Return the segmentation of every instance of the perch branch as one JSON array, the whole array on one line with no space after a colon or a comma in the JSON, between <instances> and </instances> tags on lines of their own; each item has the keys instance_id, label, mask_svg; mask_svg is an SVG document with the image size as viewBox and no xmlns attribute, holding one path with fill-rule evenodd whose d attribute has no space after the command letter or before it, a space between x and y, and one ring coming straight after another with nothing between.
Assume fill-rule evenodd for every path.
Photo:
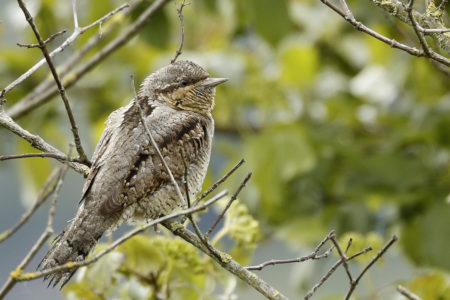
<instances>
[{"instance_id":1,"label":"perch branch","mask_svg":"<svg viewBox=\"0 0 450 300\"><path fill-rule=\"evenodd\" d=\"M56 272L64 271L75 268L92 264L124 242L134 236L145 231L149 228L153 226L174 218L189 214L203 210L217 201L224 197L228 193L225 191L220 192L220 193L208 200L198 206L187 209L161 217L151 221L142 226L135 229L124 235L106 248L92 257L88 259L78 262L69 262L63 265L58 266L39 272L27 273L17 272L13 272L12 277L18 281L26 281L31 280L55 273Z\"/></svg>"}]
</instances>

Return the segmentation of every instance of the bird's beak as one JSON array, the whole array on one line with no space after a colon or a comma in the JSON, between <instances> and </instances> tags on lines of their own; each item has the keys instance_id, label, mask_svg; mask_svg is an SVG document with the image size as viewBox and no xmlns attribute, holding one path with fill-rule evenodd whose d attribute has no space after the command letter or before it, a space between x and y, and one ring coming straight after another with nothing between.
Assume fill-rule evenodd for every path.
<instances>
[{"instance_id":1,"label":"bird's beak","mask_svg":"<svg viewBox=\"0 0 450 300\"><path fill-rule=\"evenodd\" d=\"M228 78L206 78L202 83L203 86L208 87L214 87L218 85L227 81L228 81Z\"/></svg>"}]
</instances>

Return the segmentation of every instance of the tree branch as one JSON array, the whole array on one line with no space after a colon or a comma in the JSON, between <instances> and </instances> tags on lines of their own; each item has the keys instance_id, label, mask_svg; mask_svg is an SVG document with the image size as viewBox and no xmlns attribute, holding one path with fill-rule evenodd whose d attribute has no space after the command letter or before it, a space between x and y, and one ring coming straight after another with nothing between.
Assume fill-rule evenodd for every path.
<instances>
[{"instance_id":1,"label":"tree branch","mask_svg":"<svg viewBox=\"0 0 450 300\"><path fill-rule=\"evenodd\" d=\"M420 57L429 56L423 51L398 42L393 39L390 39L371 29L355 19L352 15L348 15L343 11L335 5L327 0L319 0L334 11L342 17L354 27L358 30L370 35L375 38L385 43L394 48L402 50L414 56ZM438 54L433 51L429 57L433 60L440 63L450 67L450 59ZM345 4L345 0L340 0L344 1Z\"/></svg>"},{"instance_id":2,"label":"tree branch","mask_svg":"<svg viewBox=\"0 0 450 300\"><path fill-rule=\"evenodd\" d=\"M303 262L309 260L316 260L328 257L331 252L334 248L332 247L322 254L320 256L318 253L323 245L329 240L330 240L331 236L334 235L334 231L331 231L316 247L313 252L312 251L309 255L297 258L291 259L280 260L274 259L267 261L258 265L244 267L248 270L261 270L265 267L271 265L273 265L295 263Z\"/></svg>"},{"instance_id":3,"label":"tree branch","mask_svg":"<svg viewBox=\"0 0 450 300\"><path fill-rule=\"evenodd\" d=\"M181 39L179 47L176 52L175 55L171 61L171 63L174 63L182 52L182 50L184 42L184 35L185 37L184 30L184 17L182 11L184 7L189 5L190 3L185 4L185 0L182 0L182 2L179 8L176 6L177 13L180 20L181 32Z\"/></svg>"},{"instance_id":4,"label":"tree branch","mask_svg":"<svg viewBox=\"0 0 450 300\"><path fill-rule=\"evenodd\" d=\"M62 78L62 79L67 90L69 88L100 63L125 44L139 32L148 22L153 15L167 3L172 0L156 0L143 12L141 14L135 22L126 27L120 35L107 44L95 54L86 62L80 66L73 72L69 73ZM41 92L34 93L33 97L26 97L11 108L8 113L11 117L16 118L22 116L26 113L48 101L57 94L58 90L55 86L48 86L42 88ZM92 39L86 46L96 44L96 40ZM84 49L86 53L89 49Z\"/></svg>"},{"instance_id":5,"label":"tree branch","mask_svg":"<svg viewBox=\"0 0 450 300\"><path fill-rule=\"evenodd\" d=\"M57 54L61 52L75 40L78 36L82 34L87 30L96 25L106 20L118 12L129 6L128 4L123 4L123 5L110 12L106 15L100 19L89 25L81 28L77 27L74 28L74 32L58 47L52 51L48 56L53 57ZM0 93L0 98L3 98L7 93L13 89L22 82L29 77L45 63L46 59L42 59L32 67L19 77L2 90L1 95ZM34 47L41 47L39 43ZM76 16L76 11L74 6L74 13ZM52 35L49 39L53 36L59 34L57 33ZM48 42L47 40L43 43L45 44Z\"/></svg>"},{"instance_id":6,"label":"tree branch","mask_svg":"<svg viewBox=\"0 0 450 300\"><path fill-rule=\"evenodd\" d=\"M41 37L38 29L35 24L34 20L22 0L18 0L18 3L35 35L38 42L40 48L51 71L53 77L57 86L65 107L70 122L75 144L80 160L87 165L90 166L91 164L85 153L81 143L81 140L79 136L77 124L76 123L66 94L64 86L62 84L58 74L50 56L48 52L45 44Z\"/></svg>"},{"instance_id":7,"label":"tree branch","mask_svg":"<svg viewBox=\"0 0 450 300\"><path fill-rule=\"evenodd\" d=\"M407 298L411 300L423 300L420 297L411 292L407 289L404 287L400 285L397 286L397 291L401 294Z\"/></svg>"},{"instance_id":8,"label":"tree branch","mask_svg":"<svg viewBox=\"0 0 450 300\"><path fill-rule=\"evenodd\" d=\"M225 269L239 278L258 291L268 299L287 299L286 297L267 283L232 259L230 255L221 252L212 246L219 255L219 257L214 253L211 252L196 235L189 230L173 222L166 222L162 224L171 231L203 252L210 257Z\"/></svg>"},{"instance_id":9,"label":"tree branch","mask_svg":"<svg viewBox=\"0 0 450 300\"><path fill-rule=\"evenodd\" d=\"M53 146L47 143L44 139L37 135L34 135L24 129L10 118L4 111L0 104L0 125L4 127L18 136L25 140L33 147L41 151L55 155L55 158L61 162L67 161L67 156L62 152ZM74 162L69 162L69 166L77 172L85 176L89 173L89 168L82 164Z\"/></svg>"},{"instance_id":10,"label":"tree branch","mask_svg":"<svg viewBox=\"0 0 450 300\"><path fill-rule=\"evenodd\" d=\"M155 225L171 219L203 210L227 195L227 191L223 191L205 202L197 206L164 216L146 223L146 225L136 228L115 241L114 243L110 245L105 249L88 259L78 262L69 262L65 264L51 268L38 272L28 273L24 273L20 270L11 274L12 278L17 281L26 281L31 280L52 274L52 273L59 272L88 265L93 263L100 259L103 256L108 253L127 240L136 235L143 232L149 228Z\"/></svg>"}]
</instances>

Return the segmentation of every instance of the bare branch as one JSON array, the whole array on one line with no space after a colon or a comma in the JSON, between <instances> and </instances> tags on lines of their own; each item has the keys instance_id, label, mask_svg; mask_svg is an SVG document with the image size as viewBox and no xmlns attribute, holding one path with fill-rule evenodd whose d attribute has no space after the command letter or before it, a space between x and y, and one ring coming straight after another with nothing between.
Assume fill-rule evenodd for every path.
<instances>
[{"instance_id":1,"label":"bare branch","mask_svg":"<svg viewBox=\"0 0 450 300\"><path fill-rule=\"evenodd\" d=\"M47 153L55 154L55 158L62 162L67 161L67 155L48 143L38 135L34 135L24 129L10 118L4 111L0 105L0 125L4 127L8 130L12 132L28 142L31 146L37 149ZM85 176L89 173L89 169L84 165L79 163L71 162L70 161L69 165L72 169Z\"/></svg>"},{"instance_id":2,"label":"bare branch","mask_svg":"<svg viewBox=\"0 0 450 300\"><path fill-rule=\"evenodd\" d=\"M268 299L287 299L284 295L253 273L247 270L233 259L227 254L221 252L212 246L211 247L220 255L218 256L210 251L195 234L182 226L178 226L175 222L167 222L162 224L175 234L179 236L209 256L222 267L242 280L263 295Z\"/></svg>"},{"instance_id":3,"label":"bare branch","mask_svg":"<svg viewBox=\"0 0 450 300\"><path fill-rule=\"evenodd\" d=\"M125 28L121 34L106 45L85 63L80 66L77 70L63 77L63 81L66 88L69 88L100 63L115 51L124 45L142 29L152 16L167 3L171 0L156 0L142 13L136 21ZM16 118L21 116L33 109L48 101L59 92L53 84L52 86L43 86L40 90L35 92L30 97L26 97L10 109L8 113L11 117ZM93 47L98 43L98 37L91 39L79 53L74 54L74 60L69 59L70 65L74 64Z\"/></svg>"},{"instance_id":4,"label":"bare branch","mask_svg":"<svg viewBox=\"0 0 450 300\"><path fill-rule=\"evenodd\" d=\"M4 97L6 94L22 82L29 77L45 63L47 59L41 59L41 60L19 77L2 90L1 95L0 93L0 98ZM75 28L74 32L58 47L52 51L48 56L53 57L57 54L61 52L75 40L81 34L93 26L91 23L91 25L81 28ZM128 4L124 4L117 8L92 24L99 24L97 23L101 20L104 21L108 18L127 7L128 7Z\"/></svg>"},{"instance_id":5,"label":"bare branch","mask_svg":"<svg viewBox=\"0 0 450 300\"><path fill-rule=\"evenodd\" d=\"M85 163L90 167L91 164L85 153L83 148L81 144L81 140L79 136L77 124L76 123L65 91L55 67L43 41L31 15L22 0L18 0L18 3L24 14L34 33L39 44L39 48L40 48L47 62L59 91L65 107L71 126L72 131L74 138L76 148L81 161Z\"/></svg>"},{"instance_id":6,"label":"bare branch","mask_svg":"<svg viewBox=\"0 0 450 300\"><path fill-rule=\"evenodd\" d=\"M205 234L207 238L209 235L214 229L220 221L224 216L227 211L231 205L237 198L237 197L241 191L245 186L247 182L248 182L252 175L252 173L249 173L240 185L236 191L232 196L224 209L211 226Z\"/></svg>"},{"instance_id":7,"label":"bare branch","mask_svg":"<svg viewBox=\"0 0 450 300\"><path fill-rule=\"evenodd\" d=\"M349 269L348 262L347 264L348 259L347 257L342 251L337 241L335 236L333 235L331 238L331 240L335 246L344 266L344 268L349 279L350 283L353 283L353 278ZM351 240L349 240L348 244L349 245L345 248L348 249L351 243Z\"/></svg>"},{"instance_id":8,"label":"bare branch","mask_svg":"<svg viewBox=\"0 0 450 300\"><path fill-rule=\"evenodd\" d=\"M388 249L394 243L398 240L397 236L394 235L388 242L376 255L366 266L357 277L351 284L350 288L347 294L345 299L350 299L350 297L358 284L360 280L363 276L369 269Z\"/></svg>"},{"instance_id":9,"label":"bare branch","mask_svg":"<svg viewBox=\"0 0 450 300\"><path fill-rule=\"evenodd\" d=\"M171 61L171 63L174 63L182 52L182 50L184 42L184 35L185 37L184 30L184 17L182 11L184 7L189 5L191 3L185 3L185 0L182 0L182 2L179 8L178 7L175 3L179 19L180 19L181 33L181 39L179 47L176 52L175 55Z\"/></svg>"},{"instance_id":10,"label":"bare branch","mask_svg":"<svg viewBox=\"0 0 450 300\"><path fill-rule=\"evenodd\" d=\"M310 299L313 295L323 284L334 272L343 262L342 259L338 261L337 261L321 279L316 283L306 295L304 298L305 300ZM355 258L372 250L373 249L369 247L349 257L348 256L348 260L351 260Z\"/></svg>"},{"instance_id":11,"label":"bare branch","mask_svg":"<svg viewBox=\"0 0 450 300\"><path fill-rule=\"evenodd\" d=\"M60 35L64 34L67 30L63 29L65 30L62 30L53 34L43 42L46 45L52 41L54 39ZM17 43L18 46L21 47L31 48L40 47L40 45L38 44L25 44Z\"/></svg>"},{"instance_id":12,"label":"bare branch","mask_svg":"<svg viewBox=\"0 0 450 300\"><path fill-rule=\"evenodd\" d=\"M153 226L180 216L191 214L203 210L216 202L228 194L225 190L198 206L187 209L161 217L151 221L142 226L135 229L124 235L106 248L92 257L83 261L77 262L69 262L65 264L44 270L45 271L30 273L26 273L18 272L13 274L13 278L18 281L26 281L36 279L56 272L65 271L70 269L77 268L91 264L95 262L108 253L127 240L136 235L143 232Z\"/></svg>"},{"instance_id":13,"label":"bare branch","mask_svg":"<svg viewBox=\"0 0 450 300\"><path fill-rule=\"evenodd\" d=\"M397 291L403 295L407 298L411 300L422 300L421 298L410 291L404 287L400 285L397 286Z\"/></svg>"},{"instance_id":14,"label":"bare branch","mask_svg":"<svg viewBox=\"0 0 450 300\"><path fill-rule=\"evenodd\" d=\"M335 5L327 0L319 0L323 3L337 13L358 30L370 35L394 48L402 50L410 54L419 57L423 57L428 55L423 51L398 42L393 39L390 39L371 29L355 19L349 18L347 14ZM434 60L447 66L450 66L450 59L438 54L433 51L429 57Z\"/></svg>"},{"instance_id":15,"label":"bare branch","mask_svg":"<svg viewBox=\"0 0 450 300\"><path fill-rule=\"evenodd\" d=\"M24 154L6 155L4 155L0 156L0 161L17 159L28 158L34 158L38 157L41 158L53 158L61 161L63 160L67 160L67 158L66 156L62 156L58 154L54 153L28 153ZM67 161L71 162L74 162L81 163L79 159L75 158L71 158Z\"/></svg>"},{"instance_id":16,"label":"bare branch","mask_svg":"<svg viewBox=\"0 0 450 300\"><path fill-rule=\"evenodd\" d=\"M309 260L316 260L328 257L331 252L334 248L332 247L322 254L320 256L318 253L321 248L325 243L326 241L330 240L331 236L334 235L334 231L331 231L316 247L314 251L309 254L309 255L297 258L291 259L280 260L274 259L267 261L258 265L245 267L248 270L261 270L265 267L271 265L273 265L295 263L303 262Z\"/></svg>"},{"instance_id":17,"label":"bare branch","mask_svg":"<svg viewBox=\"0 0 450 300\"><path fill-rule=\"evenodd\" d=\"M201 199L203 199L209 194L213 191L221 184L242 165L245 161L245 159L241 159L238 163L221 178L217 181L208 189L199 196L198 196L196 200L194 201L193 206L196 206Z\"/></svg>"}]
</instances>

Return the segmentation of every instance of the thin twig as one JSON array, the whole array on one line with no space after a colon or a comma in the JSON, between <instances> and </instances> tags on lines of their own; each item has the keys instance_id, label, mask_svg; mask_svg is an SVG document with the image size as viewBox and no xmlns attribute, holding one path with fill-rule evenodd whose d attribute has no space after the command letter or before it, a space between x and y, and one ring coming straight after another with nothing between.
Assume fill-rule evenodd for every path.
<instances>
[{"instance_id":1,"label":"thin twig","mask_svg":"<svg viewBox=\"0 0 450 300\"><path fill-rule=\"evenodd\" d=\"M15 270L10 274L6 282L0 291L0 299L2 299L17 282L17 278L15 278L15 274L21 274L25 268L51 235L53 232L53 224L54 212L64 179L68 169L68 162L60 172L58 181L55 188L55 191L52 198L51 205L49 210L47 224L45 229L38 240L33 246L30 251L25 257ZM69 149L68 157L70 155L71 149Z\"/></svg>"},{"instance_id":2,"label":"thin twig","mask_svg":"<svg viewBox=\"0 0 450 300\"><path fill-rule=\"evenodd\" d=\"M224 209L211 226L205 234L206 237L208 237L210 233L214 230L217 225L224 216L227 211L231 205L237 198L237 197L241 191L245 186L247 182L248 182L252 175L251 171L242 182L236 191L232 196Z\"/></svg>"},{"instance_id":3,"label":"thin twig","mask_svg":"<svg viewBox=\"0 0 450 300\"><path fill-rule=\"evenodd\" d=\"M62 160L67 160L67 157L56 153L27 153L25 154L5 155L0 156L0 161L17 159L28 158L37 158L35 157L42 158L53 158L61 161ZM70 157L69 162L75 162L80 163L80 160L77 158L71 158Z\"/></svg>"},{"instance_id":4,"label":"thin twig","mask_svg":"<svg viewBox=\"0 0 450 300\"><path fill-rule=\"evenodd\" d=\"M422 300L421 298L404 287L400 285L397 286L397 291L407 298L411 300Z\"/></svg>"},{"instance_id":5,"label":"thin twig","mask_svg":"<svg viewBox=\"0 0 450 300\"><path fill-rule=\"evenodd\" d=\"M337 13L358 30L370 35L379 40L389 45L394 48L402 50L410 54L419 57L423 57L428 55L423 51L398 42L393 39L390 39L371 29L355 19L348 18L346 13L339 8L328 0L319 0L323 3ZM450 59L438 54L433 51L430 58L447 66L450 66Z\"/></svg>"},{"instance_id":6,"label":"thin twig","mask_svg":"<svg viewBox=\"0 0 450 300\"><path fill-rule=\"evenodd\" d=\"M267 261L258 265L244 267L248 270L261 270L265 267L271 265L286 264L303 262L309 260L316 260L328 257L329 255L333 249L333 247L332 247L322 254L320 256L318 253L321 248L325 243L326 241L330 240L332 234L333 236L335 231L331 231L316 247L313 252L306 256L301 257L292 259L283 259L285 260L274 259Z\"/></svg>"},{"instance_id":7,"label":"thin twig","mask_svg":"<svg viewBox=\"0 0 450 300\"><path fill-rule=\"evenodd\" d=\"M141 122L147 135L148 136L153 147L154 147L166 170L167 171L176 191L177 195L182 203L186 203L186 202L176 181L160 150L153 137L145 121L142 109L138 101L138 99L135 87L134 77L135 76L131 75L131 81L132 89L134 97L134 104L138 110L138 114L140 118L140 122Z\"/></svg>"},{"instance_id":8,"label":"thin twig","mask_svg":"<svg viewBox=\"0 0 450 300\"><path fill-rule=\"evenodd\" d=\"M428 45L428 44L422 32L419 30L418 25L414 17L412 12L412 8L414 3L414 0L409 0L408 5L407 3L406 9L409 18L415 32L426 55L426 56L431 58L432 54L431 53L432 51Z\"/></svg>"},{"instance_id":9,"label":"thin twig","mask_svg":"<svg viewBox=\"0 0 450 300\"><path fill-rule=\"evenodd\" d=\"M149 19L167 3L171 0L156 0L138 17L136 21L125 28L121 34L111 41L98 51L88 60L74 71L64 76L63 81L66 89L68 89L100 63L121 47L123 46L132 38L148 23ZM52 86L43 86L40 91L35 91L32 97L26 97L11 108L7 113L13 118L17 118L48 101L59 92L53 84ZM75 58L79 59L78 55L86 54L89 50L98 43L98 37L94 40L90 40L89 47L83 48L84 52L75 53Z\"/></svg>"},{"instance_id":10,"label":"thin twig","mask_svg":"<svg viewBox=\"0 0 450 300\"><path fill-rule=\"evenodd\" d=\"M28 273L19 273L14 276L15 280L20 281L27 281L42 277L57 272L65 271L70 269L77 268L91 264L95 262L103 256L111 251L119 245L134 236L145 231L149 228L153 226L177 217L194 213L203 210L213 204L227 195L227 191L223 191L200 205L158 218L147 223L143 227L136 228L118 239L105 249L88 259L78 262L71 262L51 268L45 270L40 272Z\"/></svg>"},{"instance_id":11,"label":"thin twig","mask_svg":"<svg viewBox=\"0 0 450 300\"><path fill-rule=\"evenodd\" d=\"M62 30L53 34L43 42L46 46L49 43L58 36L64 34L67 30L65 29L63 30ZM18 43L16 44L20 47L33 48L40 47L40 45L38 44L24 44Z\"/></svg>"},{"instance_id":12,"label":"thin twig","mask_svg":"<svg viewBox=\"0 0 450 300\"><path fill-rule=\"evenodd\" d=\"M353 283L353 278L350 271L349 266L347 262L348 261L348 257L343 253L336 239L335 235L334 235L330 238L331 240L335 246L344 266L344 268L349 279L350 283ZM352 242L350 241L347 243L349 244ZM345 247L348 248L349 246Z\"/></svg>"},{"instance_id":13,"label":"thin twig","mask_svg":"<svg viewBox=\"0 0 450 300\"><path fill-rule=\"evenodd\" d=\"M52 194L56 187L57 182L56 179L60 177L61 169L56 167L52 172L41 189L39 193L33 206L29 210L21 219L16 225L0 234L0 243L4 241L11 236L21 227L27 222L32 215L48 198Z\"/></svg>"},{"instance_id":14,"label":"thin twig","mask_svg":"<svg viewBox=\"0 0 450 300\"><path fill-rule=\"evenodd\" d=\"M450 28L422 28L419 24L418 27L419 31L423 32L424 33L443 33L450 32Z\"/></svg>"},{"instance_id":15,"label":"thin twig","mask_svg":"<svg viewBox=\"0 0 450 300\"><path fill-rule=\"evenodd\" d=\"M209 194L213 191L221 184L241 166L245 161L245 159L242 159L231 169L221 178L217 181L208 189L199 196L196 199L193 204L193 206L196 206L201 199L203 199Z\"/></svg>"},{"instance_id":16,"label":"thin twig","mask_svg":"<svg viewBox=\"0 0 450 300\"><path fill-rule=\"evenodd\" d=\"M388 242L376 255L366 266L351 284L350 288L347 294L345 299L350 299L350 297L358 284L360 280L363 276L378 259L381 258L384 253L398 240L397 236L394 235Z\"/></svg>"},{"instance_id":17,"label":"thin twig","mask_svg":"<svg viewBox=\"0 0 450 300\"><path fill-rule=\"evenodd\" d=\"M317 290L323 285L339 266L343 263L343 259L341 259L336 262L322 278L313 286L305 296L304 298L305 300L310 299ZM355 258L372 250L372 249L373 248L369 247L349 257L348 258L348 262L349 261Z\"/></svg>"},{"instance_id":18,"label":"thin twig","mask_svg":"<svg viewBox=\"0 0 450 300\"><path fill-rule=\"evenodd\" d=\"M32 134L23 128L18 124L11 119L4 111L0 105L0 125L4 127L8 130L12 132L28 142L31 146L43 152L55 154L55 158L62 162L67 162L67 156L62 152L53 146L49 144L41 137L37 135ZM89 168L82 164L75 162L70 162L69 165L72 169L85 176L89 173Z\"/></svg>"},{"instance_id":19,"label":"thin twig","mask_svg":"<svg viewBox=\"0 0 450 300\"><path fill-rule=\"evenodd\" d=\"M171 61L171 63L174 63L182 52L182 50L184 42L184 17L182 11L184 7L189 5L190 3L185 4L185 0L182 0L182 2L179 8L178 7L175 3L179 19L180 19L181 33L181 39L179 47L176 52L175 55Z\"/></svg>"},{"instance_id":20,"label":"thin twig","mask_svg":"<svg viewBox=\"0 0 450 300\"><path fill-rule=\"evenodd\" d=\"M124 4L110 12L106 15L100 19L96 21L90 25L80 28L75 28L74 32L58 47L53 50L48 56L53 57L57 54L61 52L75 40L79 35L83 33L90 28L100 22L104 22L105 20L109 18L113 15L127 7L128 7L128 4ZM41 60L19 77L2 90L0 94L0 98L3 97L10 91L30 76L43 65L44 65L47 59L41 59Z\"/></svg>"},{"instance_id":21,"label":"thin twig","mask_svg":"<svg viewBox=\"0 0 450 300\"><path fill-rule=\"evenodd\" d=\"M91 164L85 153L83 148L81 144L81 140L79 136L77 124L76 123L65 91L55 67L49 54L43 41L31 15L22 0L18 0L19 7L21 8L28 22L34 33L39 44L39 48L40 48L47 62L59 91L65 107L71 125L71 129L74 137L75 144L80 160L90 166Z\"/></svg>"}]
</instances>

